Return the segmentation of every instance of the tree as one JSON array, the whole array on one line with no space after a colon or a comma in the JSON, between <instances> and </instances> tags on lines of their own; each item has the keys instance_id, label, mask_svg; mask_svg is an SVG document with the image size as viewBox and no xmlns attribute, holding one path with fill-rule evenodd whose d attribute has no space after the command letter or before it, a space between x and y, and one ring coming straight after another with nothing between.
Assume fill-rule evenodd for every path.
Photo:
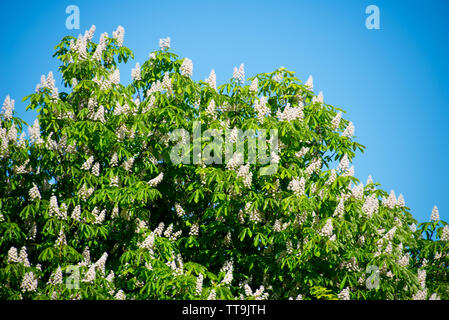
<instances>
[{"instance_id":1,"label":"tree","mask_svg":"<svg viewBox=\"0 0 449 320\"><path fill-rule=\"evenodd\" d=\"M103 32L98 43L92 42L95 26L77 38L65 36L56 47L54 56L62 62L59 68L66 91L58 92L52 72L42 78L35 91L23 99L29 101L28 109L38 110L38 117L25 136L26 123L14 115L14 100L6 98L1 116L0 255L0 298L5 299L289 299L426 299L449 298L448 275L449 230L446 222L440 221L435 207L431 222L418 224L405 205L403 197L383 191L370 179L364 186L355 176L350 163L357 151L363 151L365 147L355 141L353 124L342 117L342 110L325 103L322 94L314 95L312 77L304 84L285 68L246 79L243 65L234 69L233 79L217 88L214 70L205 81L192 81L193 63L187 58L182 59L169 51L170 39L160 39L160 49L151 53L147 61L132 70L132 84L121 85L118 66L133 57L131 50L123 46L124 28L118 27L111 38ZM268 160L274 170L268 172L266 163L244 163L245 156L254 151L259 159L263 155L250 144L256 140L260 143L267 140ZM225 135L224 142L233 143L230 160L207 163L204 159L217 159L224 150L217 133ZM195 136L195 130L201 130L202 136ZM240 146L243 153L232 153Z\"/></svg>"}]
</instances>

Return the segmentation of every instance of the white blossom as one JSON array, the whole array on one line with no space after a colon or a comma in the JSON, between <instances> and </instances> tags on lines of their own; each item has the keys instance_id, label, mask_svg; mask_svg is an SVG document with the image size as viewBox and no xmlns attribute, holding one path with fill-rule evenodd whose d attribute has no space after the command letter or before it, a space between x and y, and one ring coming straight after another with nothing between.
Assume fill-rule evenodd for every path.
<instances>
[{"instance_id":1,"label":"white blossom","mask_svg":"<svg viewBox=\"0 0 449 320\"><path fill-rule=\"evenodd\" d=\"M92 170L91 171L93 175L98 177L100 174L100 166L99 162L97 162L92 166Z\"/></svg>"},{"instance_id":2,"label":"white blossom","mask_svg":"<svg viewBox=\"0 0 449 320\"><path fill-rule=\"evenodd\" d=\"M245 186L245 187L250 188L252 183L252 177L253 175L251 171L250 173L250 165L248 162L248 164L240 166L240 167L237 172L237 178L241 177Z\"/></svg>"},{"instance_id":3,"label":"white blossom","mask_svg":"<svg viewBox=\"0 0 449 320\"><path fill-rule=\"evenodd\" d=\"M308 153L309 149L308 147L302 147L301 150L296 153L295 154L296 157L301 158L303 157Z\"/></svg>"},{"instance_id":4,"label":"white blossom","mask_svg":"<svg viewBox=\"0 0 449 320\"><path fill-rule=\"evenodd\" d=\"M63 276L62 271L59 265L58 267L51 275L49 279L48 284L56 285L64 283L63 282Z\"/></svg>"},{"instance_id":5,"label":"white blossom","mask_svg":"<svg viewBox=\"0 0 449 320\"><path fill-rule=\"evenodd\" d=\"M306 182L303 176L300 180L299 177L295 177L289 182L288 189L289 190L294 191L292 192L296 195L295 196L299 197L305 194L305 184Z\"/></svg>"},{"instance_id":6,"label":"white blossom","mask_svg":"<svg viewBox=\"0 0 449 320\"><path fill-rule=\"evenodd\" d=\"M430 216L430 221L434 221L435 222L440 220L439 213L437 206L435 205L432 210L431 217Z\"/></svg>"},{"instance_id":7,"label":"white blossom","mask_svg":"<svg viewBox=\"0 0 449 320\"><path fill-rule=\"evenodd\" d=\"M123 27L119 25L116 30L117 31L114 31L112 35L113 37L113 38L117 40L117 45L122 48L124 39L125 31Z\"/></svg>"},{"instance_id":8,"label":"white blossom","mask_svg":"<svg viewBox=\"0 0 449 320\"><path fill-rule=\"evenodd\" d=\"M33 187L29 189L29 196L31 201L40 200L41 198L41 196L38 188L35 183L33 183Z\"/></svg>"},{"instance_id":9,"label":"white blossom","mask_svg":"<svg viewBox=\"0 0 449 320\"><path fill-rule=\"evenodd\" d=\"M138 63L136 63L135 68L132 69L131 74L132 79L135 81L141 80L141 71L140 64Z\"/></svg>"},{"instance_id":10,"label":"white blossom","mask_svg":"<svg viewBox=\"0 0 449 320\"><path fill-rule=\"evenodd\" d=\"M313 91L313 79L312 75L310 75L307 80L305 84L305 85L309 90Z\"/></svg>"},{"instance_id":11,"label":"white blossom","mask_svg":"<svg viewBox=\"0 0 449 320\"><path fill-rule=\"evenodd\" d=\"M81 207L82 206L78 205L73 209L72 213L71 218L74 220L79 222L81 219Z\"/></svg>"},{"instance_id":12,"label":"white blossom","mask_svg":"<svg viewBox=\"0 0 449 320\"><path fill-rule=\"evenodd\" d=\"M170 37L166 37L168 38L163 38L159 40L159 46L161 50L168 50L170 47Z\"/></svg>"},{"instance_id":13,"label":"white blossom","mask_svg":"<svg viewBox=\"0 0 449 320\"><path fill-rule=\"evenodd\" d=\"M14 110L15 99L10 99L10 97L11 96L7 95L4 101L2 109L3 115L5 120L7 120L7 121L12 119L12 117Z\"/></svg>"},{"instance_id":14,"label":"white blossom","mask_svg":"<svg viewBox=\"0 0 449 320\"><path fill-rule=\"evenodd\" d=\"M183 76L191 77L193 73L193 62L189 58L185 58L180 68L180 71Z\"/></svg>"},{"instance_id":15,"label":"white blossom","mask_svg":"<svg viewBox=\"0 0 449 320\"><path fill-rule=\"evenodd\" d=\"M81 282L92 283L95 281L96 275L96 265L94 264L92 264L89 268L84 277Z\"/></svg>"},{"instance_id":16,"label":"white blossom","mask_svg":"<svg viewBox=\"0 0 449 320\"><path fill-rule=\"evenodd\" d=\"M25 273L21 284L21 288L23 292L33 292L37 290L38 282L38 281L35 275L32 271Z\"/></svg>"},{"instance_id":17,"label":"white blossom","mask_svg":"<svg viewBox=\"0 0 449 320\"><path fill-rule=\"evenodd\" d=\"M342 198L341 197L336 208L334 212L333 216L340 217L342 217L344 213L344 199Z\"/></svg>"},{"instance_id":18,"label":"white blossom","mask_svg":"<svg viewBox=\"0 0 449 320\"><path fill-rule=\"evenodd\" d=\"M257 93L258 89L258 78L254 78L251 83L249 90L250 92Z\"/></svg>"},{"instance_id":19,"label":"white blossom","mask_svg":"<svg viewBox=\"0 0 449 320\"><path fill-rule=\"evenodd\" d=\"M333 118L331 122L333 130L334 130L338 129L340 122L342 114L341 112L338 112L334 118Z\"/></svg>"},{"instance_id":20,"label":"white blossom","mask_svg":"<svg viewBox=\"0 0 449 320\"><path fill-rule=\"evenodd\" d=\"M212 89L216 90L217 89L216 84L216 75L214 69L212 69L209 76L206 80L206 81Z\"/></svg>"},{"instance_id":21,"label":"white blossom","mask_svg":"<svg viewBox=\"0 0 449 320\"><path fill-rule=\"evenodd\" d=\"M18 258L18 262L23 264L26 267L30 267L30 264L28 259L27 248L24 246L23 246L20 251Z\"/></svg>"},{"instance_id":22,"label":"white blossom","mask_svg":"<svg viewBox=\"0 0 449 320\"><path fill-rule=\"evenodd\" d=\"M205 114L211 118L215 120L217 117L216 105L214 99L211 99L208 106L205 111Z\"/></svg>"},{"instance_id":23,"label":"white blossom","mask_svg":"<svg viewBox=\"0 0 449 320\"><path fill-rule=\"evenodd\" d=\"M199 234L199 227L198 223L194 223L194 225L193 223L190 229L189 236L198 236Z\"/></svg>"},{"instance_id":24,"label":"white blossom","mask_svg":"<svg viewBox=\"0 0 449 320\"><path fill-rule=\"evenodd\" d=\"M303 111L302 104L297 107L291 107L289 102L288 102L283 111L278 110L276 114L279 120L282 121L287 121L302 120L304 116Z\"/></svg>"},{"instance_id":25,"label":"white blossom","mask_svg":"<svg viewBox=\"0 0 449 320\"><path fill-rule=\"evenodd\" d=\"M385 203L385 206L388 208L392 209L396 206L396 202L397 202L394 190L391 190L390 194Z\"/></svg>"},{"instance_id":26,"label":"white blossom","mask_svg":"<svg viewBox=\"0 0 449 320\"><path fill-rule=\"evenodd\" d=\"M163 178L163 172L161 172L158 176L148 181L148 184L152 187L154 188L155 187L161 182L162 182Z\"/></svg>"},{"instance_id":27,"label":"white blossom","mask_svg":"<svg viewBox=\"0 0 449 320\"><path fill-rule=\"evenodd\" d=\"M197 296L201 296L203 283L203 278L204 278L202 274L199 274L198 279L197 277L196 288L196 294Z\"/></svg>"},{"instance_id":28,"label":"white blossom","mask_svg":"<svg viewBox=\"0 0 449 320\"><path fill-rule=\"evenodd\" d=\"M400 194L397 200L396 205L397 207L401 208L405 207L405 202L404 198L402 194Z\"/></svg>"},{"instance_id":29,"label":"white blossom","mask_svg":"<svg viewBox=\"0 0 449 320\"><path fill-rule=\"evenodd\" d=\"M348 287L347 287L341 291L338 295L338 298L341 300L350 300L350 292Z\"/></svg>"},{"instance_id":30,"label":"white blossom","mask_svg":"<svg viewBox=\"0 0 449 320\"><path fill-rule=\"evenodd\" d=\"M333 234L333 229L332 220L330 219L328 219L323 227L319 233L322 236L331 237Z\"/></svg>"},{"instance_id":31,"label":"white blossom","mask_svg":"<svg viewBox=\"0 0 449 320\"><path fill-rule=\"evenodd\" d=\"M11 247L8 252L8 256L7 261L9 263L15 263L20 262L18 255L17 249L15 247Z\"/></svg>"},{"instance_id":32,"label":"white blossom","mask_svg":"<svg viewBox=\"0 0 449 320\"><path fill-rule=\"evenodd\" d=\"M349 138L353 136L354 134L355 128L352 122L349 122L349 123L346 128L342 134L343 137L347 137Z\"/></svg>"},{"instance_id":33,"label":"white blossom","mask_svg":"<svg viewBox=\"0 0 449 320\"><path fill-rule=\"evenodd\" d=\"M449 241L449 227L446 225L445 225L442 230L442 231L441 235L440 240L445 241Z\"/></svg>"},{"instance_id":34,"label":"white blossom","mask_svg":"<svg viewBox=\"0 0 449 320\"><path fill-rule=\"evenodd\" d=\"M234 67L233 73L233 77L236 81L241 83L245 81L245 75L244 68L244 64L240 64L239 68L237 70L237 67Z\"/></svg>"},{"instance_id":35,"label":"white blossom","mask_svg":"<svg viewBox=\"0 0 449 320\"><path fill-rule=\"evenodd\" d=\"M83 164L81 167L81 170L86 170L86 171L90 170L91 167L93 163L94 159L93 155L92 157L91 155Z\"/></svg>"}]
</instances>

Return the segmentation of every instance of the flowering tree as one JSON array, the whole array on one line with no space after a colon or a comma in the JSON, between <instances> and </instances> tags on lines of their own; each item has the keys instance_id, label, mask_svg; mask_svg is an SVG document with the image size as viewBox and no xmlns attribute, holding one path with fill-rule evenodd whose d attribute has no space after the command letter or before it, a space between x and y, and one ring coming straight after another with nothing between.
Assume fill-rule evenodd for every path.
<instances>
[{"instance_id":1,"label":"flowering tree","mask_svg":"<svg viewBox=\"0 0 449 320\"><path fill-rule=\"evenodd\" d=\"M34 93L24 98L39 115L25 136L25 122L14 116L14 100L6 97L1 116L0 187L0 297L4 299L383 299L449 299L448 269L449 229L446 222L440 221L437 207L433 210L430 222L418 224L409 212L402 195L388 194L369 178L365 185L354 177L354 167L349 165L356 152L365 148L355 141L353 124L342 118L342 110L325 103L322 94L314 95L312 77L304 85L284 68L245 80L244 66L235 69L230 82L217 87L214 70L205 81L192 81L193 62L169 52L170 38L160 40L160 50L151 53L147 61L133 69L131 85L121 85L118 65L134 56L123 44L124 30L121 26L110 36L103 32L98 44L92 41L95 26L77 38L65 37L55 48L55 55L61 62L60 70L66 91L58 92L52 73L42 77ZM196 126L202 131L226 132L225 142L244 146L244 153L234 153L228 161L208 163L196 153L219 155L215 139L190 137ZM264 174L262 163L244 163L246 153L251 151L250 140L260 136L263 130L271 131L269 161L276 169ZM173 149L181 144L181 155L185 161L173 161ZM178 129L184 129L178 139L171 134Z\"/></svg>"}]
</instances>

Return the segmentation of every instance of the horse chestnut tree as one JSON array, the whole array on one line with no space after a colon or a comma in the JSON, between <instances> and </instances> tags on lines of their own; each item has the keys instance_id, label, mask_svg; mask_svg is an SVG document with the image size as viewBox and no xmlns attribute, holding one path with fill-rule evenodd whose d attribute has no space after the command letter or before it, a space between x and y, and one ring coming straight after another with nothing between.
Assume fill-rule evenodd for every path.
<instances>
[{"instance_id":1,"label":"horse chestnut tree","mask_svg":"<svg viewBox=\"0 0 449 320\"><path fill-rule=\"evenodd\" d=\"M59 58L64 91L57 90L52 72L43 76L34 93L24 98L39 115L26 134L26 123L14 114L14 99L6 97L0 119L0 299L445 299L449 298L448 270L449 230L446 222L440 220L436 206L430 222L418 224L407 208L403 197L383 191L371 178L364 184L355 177L351 162L357 151L365 148L354 140L354 125L342 117L342 110L324 102L323 94L314 95L312 77L304 84L285 68L246 79L243 65L236 69L229 82L217 87L214 70L204 82L192 80L193 62L170 52L170 38L160 39L159 50L152 52L147 61L132 70L132 81L128 86L120 83L119 65L133 58L133 53L123 45L124 29L120 26L110 37L104 32L96 44L93 40L95 26L77 38L66 36L55 48L55 57ZM245 155L255 151L250 141L261 143L264 132L271 132L267 137L269 168L260 162L245 163ZM196 131L222 133L232 152L240 145L244 153L235 153L226 161L217 161L224 149L217 136L191 136ZM173 161L173 150L182 142L180 153L185 161ZM203 161L212 150L214 162ZM176 131L183 133L176 138L172 133Z\"/></svg>"}]
</instances>

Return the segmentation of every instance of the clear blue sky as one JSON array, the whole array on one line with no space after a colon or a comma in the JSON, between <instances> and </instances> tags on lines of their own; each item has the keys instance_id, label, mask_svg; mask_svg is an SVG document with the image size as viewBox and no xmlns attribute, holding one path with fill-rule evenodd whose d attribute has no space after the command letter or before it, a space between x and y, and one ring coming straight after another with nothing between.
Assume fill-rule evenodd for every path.
<instances>
[{"instance_id":1,"label":"clear blue sky","mask_svg":"<svg viewBox=\"0 0 449 320\"><path fill-rule=\"evenodd\" d=\"M429 219L433 205L438 205L442 219L449 221L449 130L449 1L360 0L332 1L243 1L72 1L0 1L0 37L2 41L0 56L0 96L2 100L9 93L16 101L16 112L30 124L36 115L32 112L25 112L25 103L20 102L22 97L34 91L41 75L51 70L56 74L58 62L51 57L54 47L62 37L68 34L76 36L95 24L98 29L93 40L97 41L101 32L108 32L110 36L119 24L126 29L125 44L135 52L135 60L121 67L122 81L129 82L131 69L137 62L144 63L150 51L157 49L159 38L170 36L172 40L172 51L194 61L194 79L204 79L214 67L220 84L232 76L233 67L244 62L247 76L270 71L282 66L294 71L299 78L305 80L310 73L314 76L316 92L323 90L326 103L341 107L347 111L346 118L355 122L357 141L367 146L367 151L355 158L355 173L364 183L369 174L388 191L394 189L397 195L402 192L414 216L421 222ZM368 30L365 26L365 8L372 4L380 8L380 30ZM72 3L80 8L80 30L67 30L65 8Z\"/></svg>"}]
</instances>

